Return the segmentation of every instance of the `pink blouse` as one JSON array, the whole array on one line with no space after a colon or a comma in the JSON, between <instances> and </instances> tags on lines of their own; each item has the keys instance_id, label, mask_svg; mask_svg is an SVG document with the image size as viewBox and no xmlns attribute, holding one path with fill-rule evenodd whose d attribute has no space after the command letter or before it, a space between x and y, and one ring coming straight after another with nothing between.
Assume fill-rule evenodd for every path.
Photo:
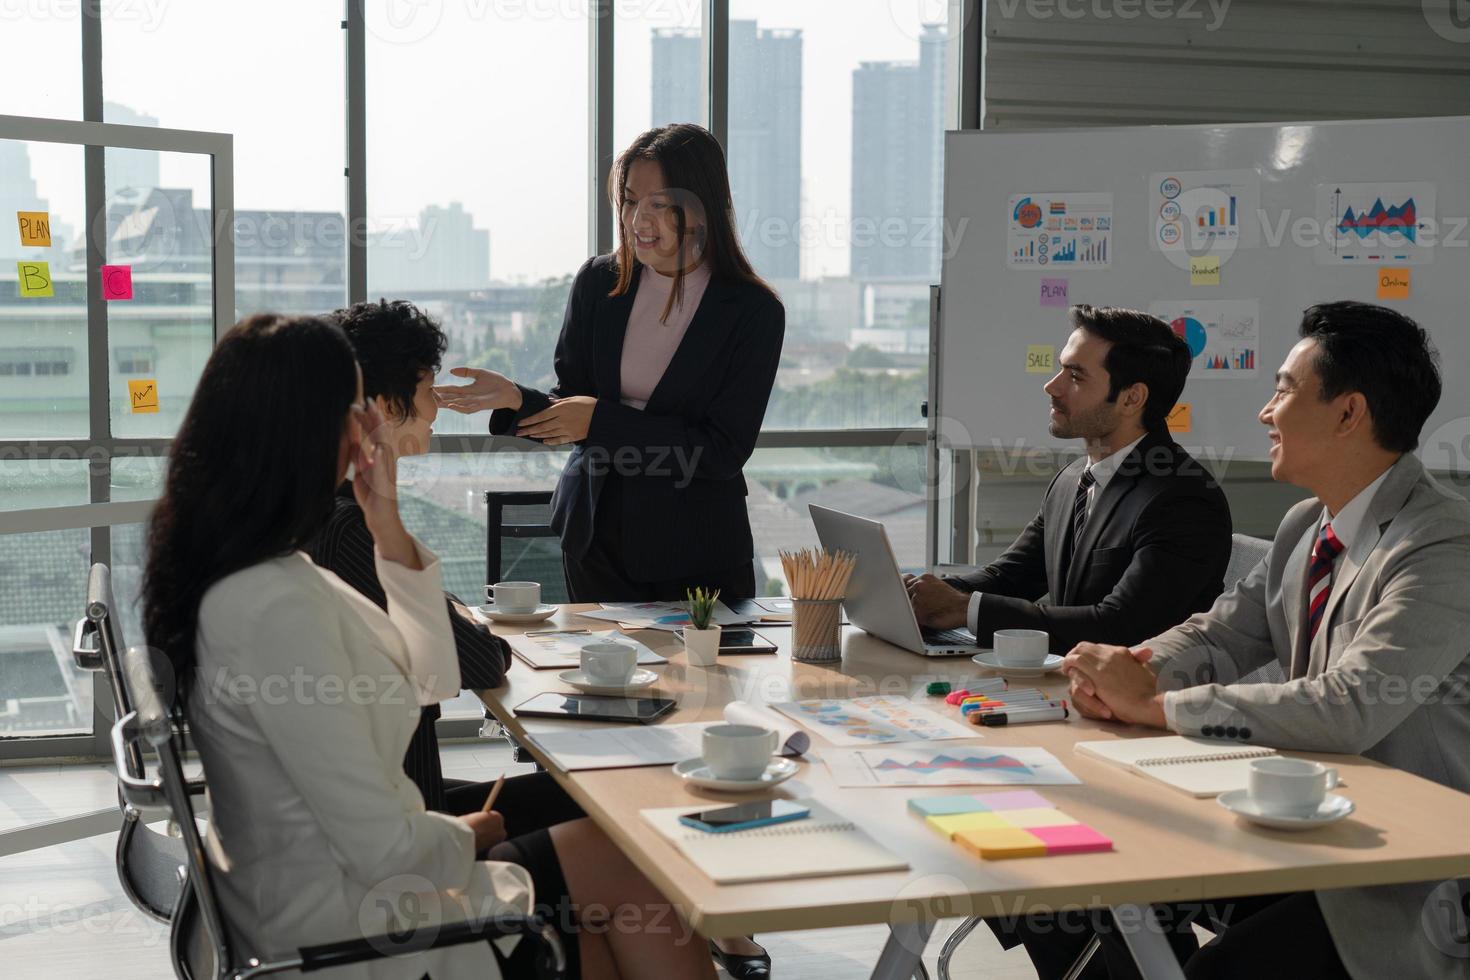
<instances>
[{"instance_id":1,"label":"pink blouse","mask_svg":"<svg viewBox=\"0 0 1470 980\"><path fill-rule=\"evenodd\" d=\"M626 330L621 359L621 402L640 410L644 409L650 396L661 379L698 308L710 279L708 263L704 263L684 276L682 300L671 310L666 323L659 321L673 287L674 277L661 274L646 265L640 269L640 280Z\"/></svg>"}]
</instances>

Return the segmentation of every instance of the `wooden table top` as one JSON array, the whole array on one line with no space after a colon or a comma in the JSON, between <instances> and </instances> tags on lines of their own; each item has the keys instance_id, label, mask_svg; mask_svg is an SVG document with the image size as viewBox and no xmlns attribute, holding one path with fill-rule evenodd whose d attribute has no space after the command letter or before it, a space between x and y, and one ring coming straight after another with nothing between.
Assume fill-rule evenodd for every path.
<instances>
[{"instance_id":1,"label":"wooden table top","mask_svg":"<svg viewBox=\"0 0 1470 980\"><path fill-rule=\"evenodd\" d=\"M967 915L1016 915L1050 909L1171 901L1193 901L1278 892L1470 876L1469 795L1356 756L1292 754L1336 765L1357 811L1342 822L1306 832L1275 831L1248 824L1209 799L1199 799L1073 751L1076 741L1156 735L1160 732L1085 720L1075 715L1067 722L987 729L976 742L953 740L943 746L1036 746L1050 750L1083 784L1034 788L1058 807L1113 839L1114 852L984 862L927 828L906 806L912 796L985 792L1009 787L839 788L817 757L833 748L817 733L798 774L768 794L717 793L687 786L666 766L564 773L528 745L558 781L704 936L715 937ZM641 809L674 805L698 809L765 796L820 799L910 862L907 871L717 886L639 816ZM716 668L687 666L680 639L668 632L641 630L636 637L669 660L651 694L678 699L678 708L660 724L718 720L727 701L771 702L880 694L911 695L949 714L959 710L922 694L928 682L990 675L965 658L922 658L847 626L841 663L816 665L791 661L789 625L757 627L781 648L777 655L722 655ZM544 691L575 693L550 670L533 670L517 659L502 687L479 694L513 736L605 723L516 718L511 708ZM600 630L612 624L575 616L580 606L564 606L551 622L528 627L495 626L498 635L558 627ZM1012 683L1064 693L1062 674Z\"/></svg>"}]
</instances>

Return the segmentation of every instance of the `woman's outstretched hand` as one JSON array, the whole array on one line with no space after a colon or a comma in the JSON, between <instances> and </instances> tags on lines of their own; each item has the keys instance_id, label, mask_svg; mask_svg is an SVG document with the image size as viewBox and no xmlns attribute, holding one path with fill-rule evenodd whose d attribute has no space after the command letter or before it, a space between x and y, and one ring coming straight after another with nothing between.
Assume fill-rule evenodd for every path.
<instances>
[{"instance_id":1,"label":"woman's outstretched hand","mask_svg":"<svg viewBox=\"0 0 1470 980\"><path fill-rule=\"evenodd\" d=\"M522 403L522 395L519 388L502 374L489 370L466 367L455 367L450 370L452 376L471 379L468 385L436 385L433 390L436 398L441 406L463 414L470 414L483 410L506 409L518 410Z\"/></svg>"}]
</instances>

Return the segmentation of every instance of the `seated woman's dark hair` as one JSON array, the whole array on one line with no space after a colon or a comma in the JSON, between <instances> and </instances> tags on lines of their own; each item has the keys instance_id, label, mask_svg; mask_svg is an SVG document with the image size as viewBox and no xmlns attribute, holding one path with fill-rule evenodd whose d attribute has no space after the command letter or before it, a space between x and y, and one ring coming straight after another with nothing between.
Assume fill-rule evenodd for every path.
<instances>
[{"instance_id":1,"label":"seated woman's dark hair","mask_svg":"<svg viewBox=\"0 0 1470 980\"><path fill-rule=\"evenodd\" d=\"M330 315L344 330L355 351L362 373L364 398L382 396L393 414L401 419L415 416L414 399L416 389L424 373L438 374L448 340L436 321L416 306L406 301L381 299L377 302L360 302Z\"/></svg>"},{"instance_id":2,"label":"seated woman's dark hair","mask_svg":"<svg viewBox=\"0 0 1470 980\"><path fill-rule=\"evenodd\" d=\"M343 429L358 392L354 352L341 329L325 318L262 313L245 318L223 335L204 367L193 398L171 448L164 490L147 528L147 555L142 587L143 625L148 645L168 657L174 672L173 703L182 708L193 682L199 605L208 588L228 575L303 547L332 510Z\"/></svg>"}]
</instances>

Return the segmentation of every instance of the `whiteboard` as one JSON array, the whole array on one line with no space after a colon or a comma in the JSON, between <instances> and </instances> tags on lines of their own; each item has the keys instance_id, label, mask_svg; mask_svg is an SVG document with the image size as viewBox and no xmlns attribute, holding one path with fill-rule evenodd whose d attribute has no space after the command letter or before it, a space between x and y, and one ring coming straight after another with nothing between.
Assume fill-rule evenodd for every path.
<instances>
[{"instance_id":1,"label":"whiteboard","mask_svg":"<svg viewBox=\"0 0 1470 980\"><path fill-rule=\"evenodd\" d=\"M1076 447L1047 433L1046 371L1026 372L1032 346L1062 348L1069 331L1065 306L1042 306L1042 280L1066 279L1066 302L1139 308L1164 315L1197 352L1180 405L1189 405L1190 428L1174 437L1207 460L1266 459L1270 444L1256 415L1272 394L1275 372L1295 342L1302 311L1314 303L1345 299L1380 302L1412 317L1428 330L1440 352L1445 394L1423 432L1421 455L1431 468L1470 472L1470 395L1464 384L1470 351L1470 116L1382 121L955 132L945 135L945 234L934 419L939 437L959 448ZM1378 299L1383 269L1408 269L1408 298ZM1211 258L1218 261L1219 284L1210 283Z\"/></svg>"}]
</instances>

